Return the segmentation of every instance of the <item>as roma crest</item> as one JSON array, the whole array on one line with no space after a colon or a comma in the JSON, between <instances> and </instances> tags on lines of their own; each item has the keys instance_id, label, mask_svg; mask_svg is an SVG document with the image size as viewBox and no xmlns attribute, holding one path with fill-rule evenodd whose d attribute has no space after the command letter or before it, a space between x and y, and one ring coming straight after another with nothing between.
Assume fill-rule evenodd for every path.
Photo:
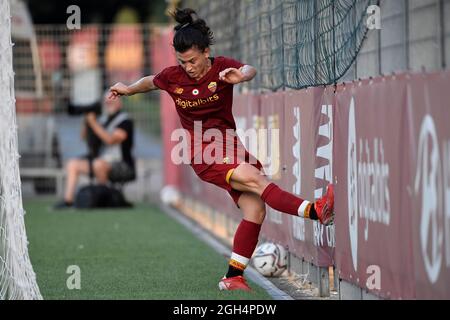
<instances>
[{"instance_id":1,"label":"as roma crest","mask_svg":"<svg viewBox=\"0 0 450 320\"><path fill-rule=\"evenodd\" d=\"M216 91L217 87L217 83L216 82L212 82L208 85L208 89L213 93Z\"/></svg>"}]
</instances>

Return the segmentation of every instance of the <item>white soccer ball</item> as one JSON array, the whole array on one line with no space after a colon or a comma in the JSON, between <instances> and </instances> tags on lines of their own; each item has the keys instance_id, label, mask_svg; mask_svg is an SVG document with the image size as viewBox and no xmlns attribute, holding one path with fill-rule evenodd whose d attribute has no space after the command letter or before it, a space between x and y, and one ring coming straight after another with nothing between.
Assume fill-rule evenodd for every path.
<instances>
[{"instance_id":1,"label":"white soccer ball","mask_svg":"<svg viewBox=\"0 0 450 320\"><path fill-rule=\"evenodd\" d=\"M173 186L168 185L168 186L163 187L160 194L162 202L167 205L176 205L180 199L180 194L177 189Z\"/></svg>"},{"instance_id":2,"label":"white soccer ball","mask_svg":"<svg viewBox=\"0 0 450 320\"><path fill-rule=\"evenodd\" d=\"M287 269L288 265L288 253L286 249L282 246L278 244L268 242L260 245L256 249L254 254L252 258L252 262L254 267L258 272L267 277L277 277L281 275Z\"/></svg>"}]
</instances>

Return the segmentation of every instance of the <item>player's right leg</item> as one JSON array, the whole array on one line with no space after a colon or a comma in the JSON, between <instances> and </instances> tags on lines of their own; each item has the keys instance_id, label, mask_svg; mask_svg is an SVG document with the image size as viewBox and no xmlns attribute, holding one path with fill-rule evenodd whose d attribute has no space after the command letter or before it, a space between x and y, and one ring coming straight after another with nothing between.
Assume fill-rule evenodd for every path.
<instances>
[{"instance_id":1,"label":"player's right leg","mask_svg":"<svg viewBox=\"0 0 450 320\"><path fill-rule=\"evenodd\" d=\"M313 203L302 199L291 193L284 191L275 184L270 182L265 176L261 174L260 170L251 165L246 163L241 163L238 167L234 169L229 178L231 187L236 190L244 192L251 192L260 196L263 201L276 210L293 215L320 221L323 225L329 225L333 223L334 219L334 190L332 185L328 186L325 196Z\"/></svg>"},{"instance_id":2,"label":"player's right leg","mask_svg":"<svg viewBox=\"0 0 450 320\"><path fill-rule=\"evenodd\" d=\"M243 219L238 227L234 237L233 247L233 251L229 261L229 268L227 273L219 283L219 290L244 290L246 291L251 290L243 276L244 271L248 264L255 249L258 242L259 233L266 214L265 208L265 204L258 195L251 193L244 193L239 197L238 204L243 214Z\"/></svg>"}]
</instances>

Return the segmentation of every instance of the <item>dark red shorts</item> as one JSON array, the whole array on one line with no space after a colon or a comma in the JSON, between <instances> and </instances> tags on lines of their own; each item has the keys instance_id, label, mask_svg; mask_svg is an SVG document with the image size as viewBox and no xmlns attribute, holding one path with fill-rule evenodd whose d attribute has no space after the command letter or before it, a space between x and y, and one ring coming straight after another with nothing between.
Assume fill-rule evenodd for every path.
<instances>
[{"instance_id":1,"label":"dark red shorts","mask_svg":"<svg viewBox=\"0 0 450 320\"><path fill-rule=\"evenodd\" d=\"M237 205L242 192L232 188L229 182L233 172L241 163L248 163L260 170L262 169L262 164L245 149L245 157L239 157L235 154L233 161L227 157L222 157L211 164L202 163L200 164L191 163L191 165L197 175L204 181L215 185L227 191Z\"/></svg>"}]
</instances>

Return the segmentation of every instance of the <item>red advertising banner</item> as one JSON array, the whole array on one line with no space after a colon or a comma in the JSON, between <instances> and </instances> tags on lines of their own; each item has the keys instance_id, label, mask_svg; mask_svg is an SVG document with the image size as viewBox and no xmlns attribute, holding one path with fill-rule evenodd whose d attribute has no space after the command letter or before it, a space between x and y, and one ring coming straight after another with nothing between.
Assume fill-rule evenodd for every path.
<instances>
[{"instance_id":1,"label":"red advertising banner","mask_svg":"<svg viewBox=\"0 0 450 320\"><path fill-rule=\"evenodd\" d=\"M407 138L406 157L407 162L403 164L404 169L402 173L403 188L407 190L404 194L404 209L408 214L409 219L403 222L405 228L409 227L412 231L412 242L410 250L413 254L414 270L413 278L416 286L416 298L423 299L450 299L450 124L450 72L435 74L410 76L408 80L407 102L405 110L405 137Z\"/></svg>"},{"instance_id":2,"label":"red advertising banner","mask_svg":"<svg viewBox=\"0 0 450 320\"><path fill-rule=\"evenodd\" d=\"M450 191L450 144L449 109L450 93L447 89L450 85L450 72L430 75L403 75L377 79L371 82L357 83L339 87L335 117L335 145L333 169L336 177L336 264L340 277L383 297L398 299L422 298L431 299L450 299Z\"/></svg>"},{"instance_id":3,"label":"red advertising banner","mask_svg":"<svg viewBox=\"0 0 450 320\"><path fill-rule=\"evenodd\" d=\"M286 183L282 165L284 161L285 134L284 117L284 93L278 93L266 94L261 96L260 103L261 107L258 116L258 120L255 124L254 128L258 135L258 153L255 155L263 165L264 171L268 179L284 188ZM285 214L266 206L266 217L262 229L262 233L266 239L285 245L288 244L289 234L288 224L289 220L289 216Z\"/></svg>"},{"instance_id":4,"label":"red advertising banner","mask_svg":"<svg viewBox=\"0 0 450 320\"><path fill-rule=\"evenodd\" d=\"M335 108L335 89L332 87L325 87L322 94L318 97L319 99L314 106L314 117L313 121L315 130L313 133L315 138L314 152L315 158L314 176L315 180L314 189L314 200L318 199L324 195L327 187L330 183L334 183L333 178L333 160L334 138L334 127L333 129L334 119L333 115ZM318 258L317 265L324 267L334 265L335 231L335 226L324 226L317 221L313 223L314 229L314 243L318 251Z\"/></svg>"},{"instance_id":5,"label":"red advertising banner","mask_svg":"<svg viewBox=\"0 0 450 320\"><path fill-rule=\"evenodd\" d=\"M312 202L321 196L332 176L332 114L333 96L325 92L323 88L314 88L306 90L285 92L285 96L283 134L284 138L282 147L283 153L284 182L283 186L286 190ZM288 242L289 250L298 256L321 267L333 265L334 227L325 227L316 222L297 217L287 217L288 223L286 230L289 236Z\"/></svg>"},{"instance_id":6,"label":"red advertising banner","mask_svg":"<svg viewBox=\"0 0 450 320\"><path fill-rule=\"evenodd\" d=\"M407 151L409 147L404 130L407 121L406 112L407 82L404 75L366 82L349 84L340 87L336 94L334 168L336 183L335 201L336 221L336 249L335 258L340 277L378 295L388 298L414 298L414 277L413 258L411 254L411 213L405 200L406 189L404 169L411 162Z\"/></svg>"}]
</instances>

